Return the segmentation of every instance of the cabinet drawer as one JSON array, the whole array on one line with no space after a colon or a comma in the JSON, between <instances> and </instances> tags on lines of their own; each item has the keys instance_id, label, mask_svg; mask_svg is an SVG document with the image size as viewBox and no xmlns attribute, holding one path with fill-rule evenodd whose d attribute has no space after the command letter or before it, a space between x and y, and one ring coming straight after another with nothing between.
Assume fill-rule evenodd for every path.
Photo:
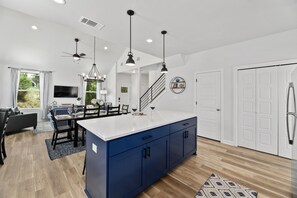
<instances>
[{"instance_id":1,"label":"cabinet drawer","mask_svg":"<svg viewBox=\"0 0 297 198\"><path fill-rule=\"evenodd\" d=\"M165 126L146 131L132 135L125 137L113 140L109 142L109 156L113 156L117 154L125 151L132 148L143 145L156 139L158 139L164 136L169 135L169 125Z\"/></svg>"},{"instance_id":2,"label":"cabinet drawer","mask_svg":"<svg viewBox=\"0 0 297 198\"><path fill-rule=\"evenodd\" d=\"M186 128L197 124L197 117L196 117L194 118L193 118L185 120L172 124L171 123L170 129L170 133L174 133L180 130L182 130Z\"/></svg>"}]
</instances>

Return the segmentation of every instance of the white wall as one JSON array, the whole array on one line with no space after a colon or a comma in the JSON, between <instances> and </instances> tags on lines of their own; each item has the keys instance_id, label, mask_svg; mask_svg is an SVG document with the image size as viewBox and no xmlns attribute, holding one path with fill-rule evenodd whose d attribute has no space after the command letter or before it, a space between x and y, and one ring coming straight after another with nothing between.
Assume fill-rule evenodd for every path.
<instances>
[{"instance_id":1,"label":"white wall","mask_svg":"<svg viewBox=\"0 0 297 198\"><path fill-rule=\"evenodd\" d=\"M223 69L223 81L224 87L222 91L224 95L224 109L222 113L224 114L224 136L221 141L230 143L234 141L233 136L233 74L233 67L236 66L258 63L262 63L281 60L293 59L297 59L297 29L294 30L272 35L235 44L214 49L198 53L192 54L186 57L186 64L178 68L174 68L170 69L166 77L166 85L167 90L164 95L160 98L156 104L156 109L169 109L188 112L195 112L194 98L195 86L194 76L195 72L212 70L217 69ZM173 94L169 89L168 84L173 77L180 76L184 78L187 84L186 90L181 94Z\"/></svg>"},{"instance_id":2,"label":"white wall","mask_svg":"<svg viewBox=\"0 0 297 198\"><path fill-rule=\"evenodd\" d=\"M107 93L106 102L112 102L113 105L117 104L117 71L117 65L115 64L111 69L109 73L107 74L107 78L106 83L102 86L107 89Z\"/></svg>"},{"instance_id":3,"label":"white wall","mask_svg":"<svg viewBox=\"0 0 297 198\"><path fill-rule=\"evenodd\" d=\"M141 74L140 79L140 97L148 90L149 86L149 74Z\"/></svg>"},{"instance_id":4,"label":"white wall","mask_svg":"<svg viewBox=\"0 0 297 198\"><path fill-rule=\"evenodd\" d=\"M118 60L118 69L117 67L118 72L124 72L126 71L137 70L137 68L155 64L161 62L161 59L157 57L147 54L137 50L132 49L133 54L133 58L135 62L135 66L126 66L125 64L128 57L127 58L127 54L129 50L129 48L127 48Z\"/></svg>"},{"instance_id":5,"label":"white wall","mask_svg":"<svg viewBox=\"0 0 297 198\"><path fill-rule=\"evenodd\" d=\"M53 71L53 84L51 88L49 103L55 100L60 104L63 103L76 103L76 98L53 98L53 85L79 86L79 79L78 74L84 73L88 73L93 63L91 59L84 59L79 62L73 62L73 58L65 58L60 56L63 55L62 51L70 52L74 52L75 48L74 38L80 38L79 51L85 53L91 58L93 54L93 36L78 32L75 30L66 26L61 25L49 22L27 15L0 6L0 26L2 27L0 33L0 91L0 107L8 107L11 105L10 92L10 71L8 67L26 68L30 69L45 70ZM99 71L101 71L101 64L100 60L105 58L105 56L99 59L97 63ZM31 25L35 25L39 28L36 32L31 29ZM106 52L106 58L111 59L111 53ZM118 49L113 49L113 52L117 52ZM104 50L98 49L98 53ZM113 76L108 76L112 79ZM101 42L98 38L99 43Z\"/></svg>"}]
</instances>

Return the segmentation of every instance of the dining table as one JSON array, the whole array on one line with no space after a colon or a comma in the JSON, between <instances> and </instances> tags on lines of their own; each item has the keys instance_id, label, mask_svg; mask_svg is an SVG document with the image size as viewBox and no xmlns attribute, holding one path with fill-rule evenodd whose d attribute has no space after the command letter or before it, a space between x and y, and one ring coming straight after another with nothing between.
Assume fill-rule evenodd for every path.
<instances>
[{"instance_id":1,"label":"dining table","mask_svg":"<svg viewBox=\"0 0 297 198\"><path fill-rule=\"evenodd\" d=\"M101 110L100 115L101 116L84 116L84 113L82 112L80 112L68 114L55 115L55 119L58 121L68 121L70 124L72 120L74 123L74 147L77 147L78 145L78 126L77 121L81 120L90 119L100 118L112 116L117 116L122 114L122 112L119 113L121 114L113 115L107 115L107 111L105 110Z\"/></svg>"}]
</instances>

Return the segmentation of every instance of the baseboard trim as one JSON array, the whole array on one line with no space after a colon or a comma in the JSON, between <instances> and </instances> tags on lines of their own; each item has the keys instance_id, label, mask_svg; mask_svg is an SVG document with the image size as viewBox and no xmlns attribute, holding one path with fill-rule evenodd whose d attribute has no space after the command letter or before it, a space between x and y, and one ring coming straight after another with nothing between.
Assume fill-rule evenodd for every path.
<instances>
[{"instance_id":1,"label":"baseboard trim","mask_svg":"<svg viewBox=\"0 0 297 198\"><path fill-rule=\"evenodd\" d=\"M234 141L225 140L221 140L221 143L233 146L235 146L235 145Z\"/></svg>"}]
</instances>

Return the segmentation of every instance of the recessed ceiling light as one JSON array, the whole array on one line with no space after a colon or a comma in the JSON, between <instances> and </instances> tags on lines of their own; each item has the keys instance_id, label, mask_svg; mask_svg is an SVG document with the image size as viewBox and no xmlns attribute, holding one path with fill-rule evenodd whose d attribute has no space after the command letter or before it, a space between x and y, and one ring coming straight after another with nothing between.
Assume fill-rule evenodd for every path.
<instances>
[{"instance_id":1,"label":"recessed ceiling light","mask_svg":"<svg viewBox=\"0 0 297 198\"><path fill-rule=\"evenodd\" d=\"M30 27L34 30L37 30L38 29L37 26L33 25Z\"/></svg>"},{"instance_id":2,"label":"recessed ceiling light","mask_svg":"<svg viewBox=\"0 0 297 198\"><path fill-rule=\"evenodd\" d=\"M104 50L107 50L109 48L106 46L105 45Z\"/></svg>"},{"instance_id":3,"label":"recessed ceiling light","mask_svg":"<svg viewBox=\"0 0 297 198\"><path fill-rule=\"evenodd\" d=\"M66 4L66 0L52 0L58 4L62 4L62 5Z\"/></svg>"},{"instance_id":4,"label":"recessed ceiling light","mask_svg":"<svg viewBox=\"0 0 297 198\"><path fill-rule=\"evenodd\" d=\"M148 43L152 43L153 41L153 40L149 38L145 41Z\"/></svg>"}]
</instances>

